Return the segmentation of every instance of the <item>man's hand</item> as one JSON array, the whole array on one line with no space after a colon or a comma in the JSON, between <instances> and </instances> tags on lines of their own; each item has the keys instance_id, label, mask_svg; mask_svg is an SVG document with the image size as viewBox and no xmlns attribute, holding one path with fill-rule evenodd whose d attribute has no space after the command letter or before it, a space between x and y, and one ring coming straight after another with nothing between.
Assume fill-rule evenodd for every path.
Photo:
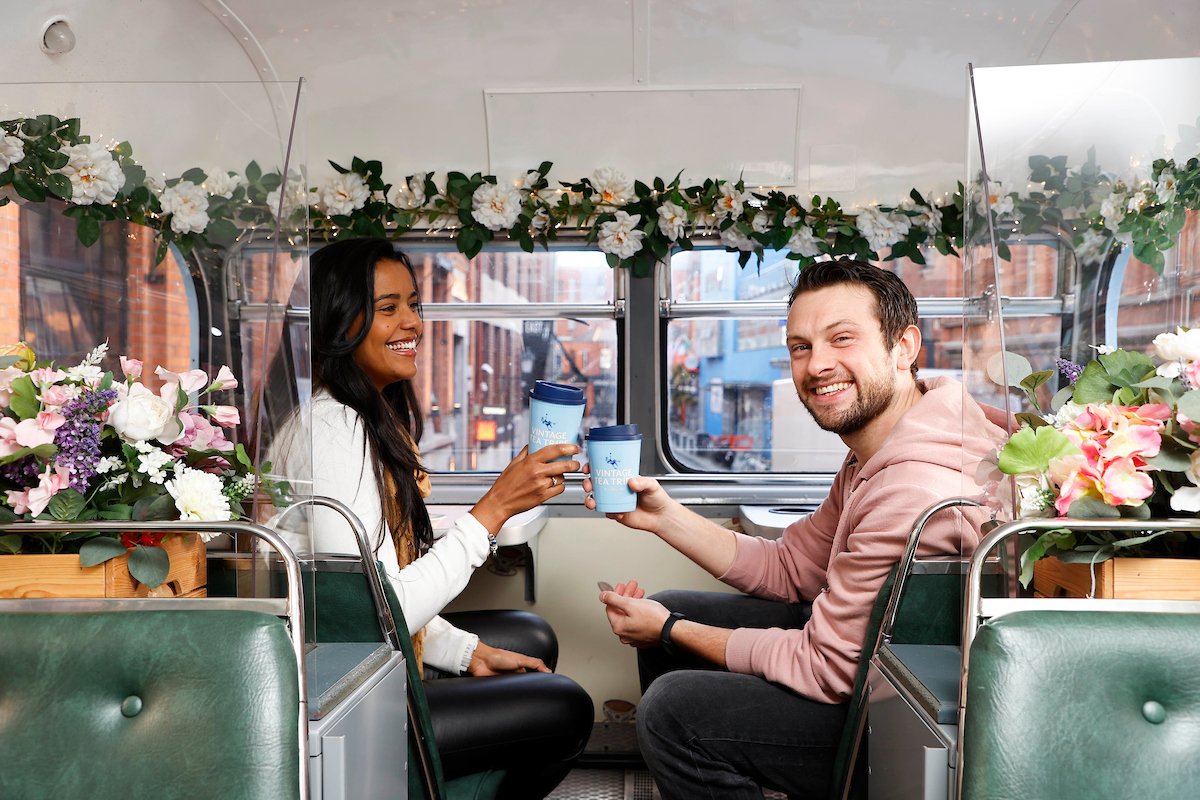
<instances>
[{"instance_id":1,"label":"man's hand","mask_svg":"<svg viewBox=\"0 0 1200 800\"><path fill-rule=\"evenodd\" d=\"M635 511L625 512L607 513L606 516L632 528L653 532L657 532L661 529L662 519L674 502L656 480L640 476L629 478L629 488L638 494ZM595 511L596 505L592 496L593 486L590 477L590 464L585 464L582 469L585 474L583 485L585 493L585 507Z\"/></svg>"},{"instance_id":2,"label":"man's hand","mask_svg":"<svg viewBox=\"0 0 1200 800\"><path fill-rule=\"evenodd\" d=\"M518 653L489 646L480 640L472 656L467 671L469 675L478 677L535 671L542 672L551 672L542 660Z\"/></svg>"},{"instance_id":3,"label":"man's hand","mask_svg":"<svg viewBox=\"0 0 1200 800\"><path fill-rule=\"evenodd\" d=\"M618 585L612 591L601 592L600 601L605 604L607 617L613 631L622 643L640 648L658 645L663 624L669 615L669 611L657 601L644 599L645 592L638 586L636 581Z\"/></svg>"}]
</instances>

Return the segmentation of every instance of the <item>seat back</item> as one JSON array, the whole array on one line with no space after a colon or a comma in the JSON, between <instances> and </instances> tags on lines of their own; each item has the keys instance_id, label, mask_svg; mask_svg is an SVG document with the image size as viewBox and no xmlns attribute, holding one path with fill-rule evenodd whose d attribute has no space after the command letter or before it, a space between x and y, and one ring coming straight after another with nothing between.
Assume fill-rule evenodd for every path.
<instances>
[{"instance_id":1,"label":"seat back","mask_svg":"<svg viewBox=\"0 0 1200 800\"><path fill-rule=\"evenodd\" d=\"M1195 798L1200 792L1200 644L1200 614L1097 611L1019 611L986 622L978 629L971 651L966 710L960 739L963 751L962 800L1006 800L1017 797L1089 800L1096 798Z\"/></svg>"},{"instance_id":2,"label":"seat back","mask_svg":"<svg viewBox=\"0 0 1200 800\"><path fill-rule=\"evenodd\" d=\"M297 715L298 681L288 630L275 615L245 610L97 610L94 602L40 601L46 612L0 612L0 750L6 754L6 765L0 772L0 797L113 798L253 797L271 800L300 797Z\"/></svg>"},{"instance_id":3,"label":"seat back","mask_svg":"<svg viewBox=\"0 0 1200 800\"><path fill-rule=\"evenodd\" d=\"M26 536L81 530L125 530L132 524L149 531L236 532L260 538L279 553L288 579L288 595L280 599L107 598L103 599L0 599L0 747L11 759L0 772L0 797L127 798L249 797L273 799L308 797L307 701L304 670L299 565L289 548L274 532L244 521L218 523L144 522L138 523L18 523Z\"/></svg>"}]
</instances>

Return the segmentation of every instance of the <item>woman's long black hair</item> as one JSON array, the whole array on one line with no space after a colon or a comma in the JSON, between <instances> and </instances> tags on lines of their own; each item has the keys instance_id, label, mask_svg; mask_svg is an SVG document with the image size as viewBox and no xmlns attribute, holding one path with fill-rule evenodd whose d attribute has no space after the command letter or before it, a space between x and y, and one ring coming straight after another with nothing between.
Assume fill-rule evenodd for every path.
<instances>
[{"instance_id":1,"label":"woman's long black hair","mask_svg":"<svg viewBox=\"0 0 1200 800\"><path fill-rule=\"evenodd\" d=\"M411 380L396 381L380 392L352 356L370 330L374 314L375 265L382 260L394 260L406 266L417 289L416 273L406 256L385 239L367 238L336 241L315 252L310 258L310 316L314 383L338 401L354 410L362 418L386 524L389 509L398 508L410 525L419 550L433 543L432 525L417 484L418 471L424 471L414 445L420 440L424 426ZM395 486L396 496L389 499L387 485ZM349 332L358 318L362 320L355 334Z\"/></svg>"}]
</instances>

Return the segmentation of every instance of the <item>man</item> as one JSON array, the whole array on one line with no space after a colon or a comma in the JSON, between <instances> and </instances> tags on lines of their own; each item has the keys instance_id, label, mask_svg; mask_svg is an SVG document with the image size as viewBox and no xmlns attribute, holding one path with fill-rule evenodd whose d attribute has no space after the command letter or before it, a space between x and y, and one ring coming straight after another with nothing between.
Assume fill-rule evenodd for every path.
<instances>
[{"instance_id":1,"label":"man","mask_svg":"<svg viewBox=\"0 0 1200 800\"><path fill-rule=\"evenodd\" d=\"M933 502L963 493L977 465L1006 435L953 380L917 381L915 364L921 344L915 299L895 274L856 260L815 263L802 271L790 298L786 341L797 395L822 428L839 434L850 451L826 499L812 515L789 526L776 542L731 532L682 507L649 477L629 480L639 500L635 511L607 515L629 527L650 531L715 576L746 594L666 592L647 600L635 580L600 595L613 630L623 643L637 647L644 694L638 717L639 743L664 798L761 798L760 784L787 791L794 797L819 797L829 790L833 760L874 600L892 565L899 559L915 517ZM938 514L922 535L921 554L956 554L976 543L981 519L973 510Z\"/></svg>"}]
</instances>

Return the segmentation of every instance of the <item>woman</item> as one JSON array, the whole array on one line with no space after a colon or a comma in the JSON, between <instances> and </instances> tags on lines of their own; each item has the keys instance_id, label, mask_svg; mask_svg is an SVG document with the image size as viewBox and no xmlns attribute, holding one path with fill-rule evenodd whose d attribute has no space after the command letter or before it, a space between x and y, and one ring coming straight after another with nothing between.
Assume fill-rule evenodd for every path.
<instances>
[{"instance_id":1,"label":"woman","mask_svg":"<svg viewBox=\"0 0 1200 800\"><path fill-rule=\"evenodd\" d=\"M447 779L488 768L509 770L499 797L524 799L545 797L561 780L585 745L594 714L589 696L574 681L552 673L558 646L551 628L537 616L522 612L475 612L466 616L472 628L506 647L491 646L478 635L456 627L438 614L466 585L471 574L495 550L495 534L508 518L562 493L565 473L580 470L576 445L555 445L529 455L525 449L509 464L478 503L443 536L435 540L424 501L429 482L414 444L421 438L422 422L412 384L424 326L415 274L406 257L384 239L350 239L328 245L311 256L311 321L314 391L311 413L314 494L333 496L352 508L366 527L406 617L420 661L454 677L425 681L432 722ZM323 510L317 513L312 548L320 553L357 553L352 533Z\"/></svg>"}]
</instances>

